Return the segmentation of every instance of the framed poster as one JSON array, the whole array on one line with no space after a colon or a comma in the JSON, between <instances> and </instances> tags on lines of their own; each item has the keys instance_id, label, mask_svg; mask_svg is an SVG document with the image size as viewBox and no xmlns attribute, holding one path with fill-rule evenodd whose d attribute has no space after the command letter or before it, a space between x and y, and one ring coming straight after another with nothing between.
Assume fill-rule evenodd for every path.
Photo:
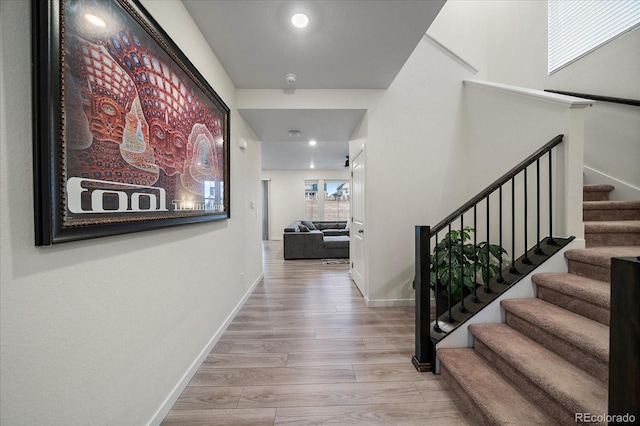
<instances>
[{"instance_id":1,"label":"framed poster","mask_svg":"<svg viewBox=\"0 0 640 426\"><path fill-rule=\"evenodd\" d=\"M36 245L47 245L70 241L230 218L229 108L147 11L136 0L32 0L33 42L34 188Z\"/></svg>"}]
</instances>

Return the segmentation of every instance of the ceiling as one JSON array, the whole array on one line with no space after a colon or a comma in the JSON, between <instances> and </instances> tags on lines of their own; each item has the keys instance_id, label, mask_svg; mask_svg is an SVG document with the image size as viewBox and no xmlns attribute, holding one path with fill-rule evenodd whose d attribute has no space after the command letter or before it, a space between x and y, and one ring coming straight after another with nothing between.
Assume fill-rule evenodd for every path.
<instances>
[{"instance_id":1,"label":"ceiling","mask_svg":"<svg viewBox=\"0 0 640 426\"><path fill-rule=\"evenodd\" d=\"M444 4L445 0L310 0L273 1L257 0L182 0L187 9L234 84L239 89L280 89L288 91L299 89L384 89L388 88ZM364 110L319 109L315 110L259 109L240 109L240 113L261 141L263 169L306 169L313 163L316 169L342 169L348 152L348 141L364 114ZM291 16L299 11L309 16L309 26L301 30L291 26ZM298 76L295 84L288 83L285 77L289 72ZM301 131L301 137L289 137L289 129ZM311 138L318 142L316 146L308 146Z\"/></svg>"}]
</instances>

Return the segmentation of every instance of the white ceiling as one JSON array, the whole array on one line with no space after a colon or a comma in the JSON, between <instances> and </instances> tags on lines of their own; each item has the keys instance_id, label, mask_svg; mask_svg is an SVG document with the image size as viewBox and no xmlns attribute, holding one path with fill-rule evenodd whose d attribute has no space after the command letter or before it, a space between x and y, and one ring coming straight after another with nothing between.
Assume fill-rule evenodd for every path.
<instances>
[{"instance_id":1,"label":"white ceiling","mask_svg":"<svg viewBox=\"0 0 640 426\"><path fill-rule=\"evenodd\" d=\"M264 0L182 0L184 4L237 88L244 89L384 89L388 88L444 4L445 0L305 0L278 1ZM315 168L334 169L343 168L349 139L363 115L363 110L241 110L240 113L262 142L262 169L304 169L314 160ZM299 11L308 14L310 25L302 31L289 24L291 16ZM297 82L289 85L284 76L289 73L297 74ZM293 128L301 131L301 138L290 138L287 132ZM308 139L318 140L315 148L308 145Z\"/></svg>"},{"instance_id":2,"label":"white ceiling","mask_svg":"<svg viewBox=\"0 0 640 426\"><path fill-rule=\"evenodd\" d=\"M314 110L304 109L292 110L286 109L272 110L244 109L239 112L251 126L255 133L259 135L262 142L262 157L263 169L274 169L279 170L308 168L312 164L318 169L332 169L343 168L348 152L348 139L364 115L365 110L348 109ZM299 130L301 134L297 137L293 137L288 134L291 129ZM307 143L311 140L316 140L317 144L313 147Z\"/></svg>"}]
</instances>

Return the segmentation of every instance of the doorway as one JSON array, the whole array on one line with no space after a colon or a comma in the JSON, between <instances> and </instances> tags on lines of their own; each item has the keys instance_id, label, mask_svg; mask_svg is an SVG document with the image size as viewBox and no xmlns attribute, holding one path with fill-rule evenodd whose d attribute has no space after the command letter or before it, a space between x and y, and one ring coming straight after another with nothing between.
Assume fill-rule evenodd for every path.
<instances>
[{"instance_id":1,"label":"doorway","mask_svg":"<svg viewBox=\"0 0 640 426\"><path fill-rule=\"evenodd\" d=\"M270 196L270 180L265 179L261 181L262 191L262 240L267 242L270 238L270 232L269 216L270 206L269 202Z\"/></svg>"}]
</instances>

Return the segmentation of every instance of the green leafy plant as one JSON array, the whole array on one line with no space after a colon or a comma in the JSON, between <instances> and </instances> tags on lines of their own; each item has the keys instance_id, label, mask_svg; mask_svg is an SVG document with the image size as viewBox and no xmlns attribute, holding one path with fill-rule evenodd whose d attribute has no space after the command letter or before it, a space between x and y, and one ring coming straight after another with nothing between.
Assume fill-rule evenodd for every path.
<instances>
[{"instance_id":1,"label":"green leafy plant","mask_svg":"<svg viewBox=\"0 0 640 426\"><path fill-rule=\"evenodd\" d=\"M446 291L450 289L451 298L456 302L463 298L463 288L467 289L467 295L473 291L478 283L474 274L479 273L481 277L482 283L486 283L499 272L498 262L502 256L507 254L506 250L499 245L489 243L485 241L475 244L468 242L476 230L470 227L466 227L462 230L451 230L439 241L430 257L430 284L432 289L436 289L436 282L439 289Z\"/></svg>"}]
</instances>

